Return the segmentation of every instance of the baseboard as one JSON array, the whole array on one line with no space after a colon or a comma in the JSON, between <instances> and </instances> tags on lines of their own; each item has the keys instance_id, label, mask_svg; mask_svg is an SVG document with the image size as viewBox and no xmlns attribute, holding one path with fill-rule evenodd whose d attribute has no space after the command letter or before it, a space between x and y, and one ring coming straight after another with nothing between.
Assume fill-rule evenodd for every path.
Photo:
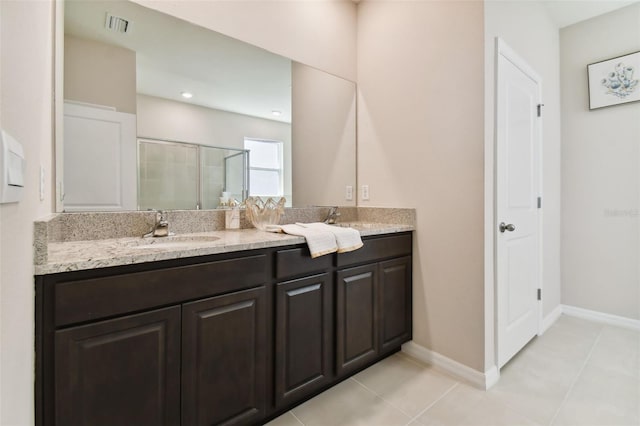
<instances>
[{"instance_id":1,"label":"baseboard","mask_svg":"<svg viewBox=\"0 0 640 426\"><path fill-rule=\"evenodd\" d=\"M571 316L616 326L630 329L640 331L640 320L609 314L568 305L562 305L562 313Z\"/></svg>"},{"instance_id":2,"label":"baseboard","mask_svg":"<svg viewBox=\"0 0 640 426\"><path fill-rule=\"evenodd\" d=\"M543 318L539 335L543 334L559 319L563 312L563 305L559 305L550 312L547 316Z\"/></svg>"},{"instance_id":3,"label":"baseboard","mask_svg":"<svg viewBox=\"0 0 640 426\"><path fill-rule=\"evenodd\" d=\"M430 350L414 342L410 341L402 345L402 352L422 362L432 365L436 368L481 389L489 389L497 382L500 376L499 370L494 366L484 373L467 366L438 353ZM593 321L640 331L640 320L633 319L567 305L559 305L543 318L540 335L550 328L563 314Z\"/></svg>"},{"instance_id":4,"label":"baseboard","mask_svg":"<svg viewBox=\"0 0 640 426\"><path fill-rule=\"evenodd\" d=\"M494 366L487 372L483 373L458 362L436 352L434 352L412 341L402 344L402 352L422 362L432 365L436 368L443 371L476 387L484 390L488 389L498 381L499 377L499 370Z\"/></svg>"}]
</instances>

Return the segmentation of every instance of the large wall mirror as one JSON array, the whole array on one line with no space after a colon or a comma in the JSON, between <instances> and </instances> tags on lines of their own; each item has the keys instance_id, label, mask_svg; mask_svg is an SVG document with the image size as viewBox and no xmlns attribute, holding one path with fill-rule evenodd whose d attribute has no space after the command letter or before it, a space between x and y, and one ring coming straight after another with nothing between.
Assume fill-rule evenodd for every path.
<instances>
[{"instance_id":1,"label":"large wall mirror","mask_svg":"<svg viewBox=\"0 0 640 426\"><path fill-rule=\"evenodd\" d=\"M67 0L59 5L57 38L57 89L65 95L56 101L56 185L58 211L108 211L146 209L208 209L222 207L229 198L240 200L249 195L286 197L290 206L327 205L355 205L355 199L346 199L346 187L356 188L355 83L337 77L218 33L128 1Z\"/></svg>"}]
</instances>

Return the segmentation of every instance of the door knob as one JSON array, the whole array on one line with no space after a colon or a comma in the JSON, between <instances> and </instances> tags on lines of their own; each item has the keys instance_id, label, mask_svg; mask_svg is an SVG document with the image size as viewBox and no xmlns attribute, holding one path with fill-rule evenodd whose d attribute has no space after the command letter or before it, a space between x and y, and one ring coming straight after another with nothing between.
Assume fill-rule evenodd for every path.
<instances>
[{"instance_id":1,"label":"door knob","mask_svg":"<svg viewBox=\"0 0 640 426\"><path fill-rule=\"evenodd\" d=\"M503 232L508 231L512 232L515 230L515 226L512 224L506 224L503 222L501 222L499 226L499 229L501 233L505 233Z\"/></svg>"}]
</instances>

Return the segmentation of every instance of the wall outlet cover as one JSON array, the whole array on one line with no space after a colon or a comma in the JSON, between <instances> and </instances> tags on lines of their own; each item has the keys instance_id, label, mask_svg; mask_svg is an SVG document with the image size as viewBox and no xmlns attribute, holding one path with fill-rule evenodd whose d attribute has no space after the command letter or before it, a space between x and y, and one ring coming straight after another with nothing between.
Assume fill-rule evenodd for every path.
<instances>
[{"instance_id":1,"label":"wall outlet cover","mask_svg":"<svg viewBox=\"0 0 640 426\"><path fill-rule=\"evenodd\" d=\"M40 166L40 185L39 189L40 195L40 201L44 201L45 197L45 170L43 166Z\"/></svg>"},{"instance_id":2,"label":"wall outlet cover","mask_svg":"<svg viewBox=\"0 0 640 426\"><path fill-rule=\"evenodd\" d=\"M353 199L353 186L349 185L346 186L345 195L345 199L348 201L352 201Z\"/></svg>"},{"instance_id":3,"label":"wall outlet cover","mask_svg":"<svg viewBox=\"0 0 640 426\"><path fill-rule=\"evenodd\" d=\"M370 196L369 189L369 185L362 185L362 200L369 200Z\"/></svg>"}]
</instances>

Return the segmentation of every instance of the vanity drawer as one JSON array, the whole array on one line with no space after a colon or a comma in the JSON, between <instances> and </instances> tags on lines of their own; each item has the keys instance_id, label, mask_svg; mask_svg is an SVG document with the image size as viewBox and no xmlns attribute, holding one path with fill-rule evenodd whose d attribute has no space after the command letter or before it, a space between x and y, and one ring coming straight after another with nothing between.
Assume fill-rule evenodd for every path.
<instances>
[{"instance_id":1,"label":"vanity drawer","mask_svg":"<svg viewBox=\"0 0 640 426\"><path fill-rule=\"evenodd\" d=\"M369 239L363 239L364 246L357 250L346 253L337 254L337 266L340 267L361 263L371 262L383 259L403 256L411 254L412 248L412 236L409 232L402 234L383 237L377 237Z\"/></svg>"},{"instance_id":2,"label":"vanity drawer","mask_svg":"<svg viewBox=\"0 0 640 426\"><path fill-rule=\"evenodd\" d=\"M54 299L54 322L56 327L137 311L154 307L180 303L184 301L231 292L264 284L268 281L268 259L266 254L218 261L193 265L129 273L89 279L59 282L55 284Z\"/></svg>"},{"instance_id":3,"label":"vanity drawer","mask_svg":"<svg viewBox=\"0 0 640 426\"><path fill-rule=\"evenodd\" d=\"M327 255L312 259L308 247L296 248L284 250L280 250L276 252L276 278L280 279L292 277L300 275L322 272L331 268L333 256Z\"/></svg>"}]
</instances>

